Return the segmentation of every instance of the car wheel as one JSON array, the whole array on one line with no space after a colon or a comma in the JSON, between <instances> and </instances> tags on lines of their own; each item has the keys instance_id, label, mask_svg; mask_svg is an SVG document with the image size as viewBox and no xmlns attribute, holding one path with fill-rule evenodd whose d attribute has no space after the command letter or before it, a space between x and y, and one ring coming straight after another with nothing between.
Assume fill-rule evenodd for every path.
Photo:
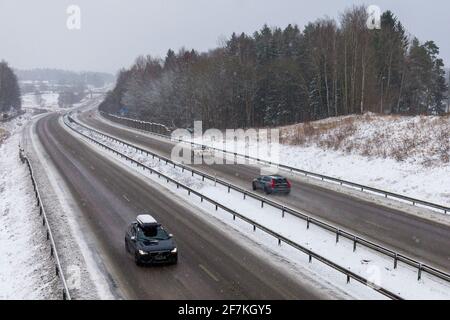
<instances>
[{"instance_id":1,"label":"car wheel","mask_svg":"<svg viewBox=\"0 0 450 320\"><path fill-rule=\"evenodd\" d=\"M265 186L264 190L267 195L271 194L271 191L266 187Z\"/></svg>"},{"instance_id":2,"label":"car wheel","mask_svg":"<svg viewBox=\"0 0 450 320\"><path fill-rule=\"evenodd\" d=\"M254 181L252 184L253 191L257 190L256 184Z\"/></svg>"}]
</instances>

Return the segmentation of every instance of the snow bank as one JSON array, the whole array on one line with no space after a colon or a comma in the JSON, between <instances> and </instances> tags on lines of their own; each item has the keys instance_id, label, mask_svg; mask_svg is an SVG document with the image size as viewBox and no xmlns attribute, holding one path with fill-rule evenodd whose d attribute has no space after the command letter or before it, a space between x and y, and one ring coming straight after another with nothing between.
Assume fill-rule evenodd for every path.
<instances>
[{"instance_id":1,"label":"snow bank","mask_svg":"<svg viewBox=\"0 0 450 320\"><path fill-rule=\"evenodd\" d=\"M51 259L45 233L38 213L29 175L26 166L20 162L18 155L19 136L22 129L24 117L16 119L2 125L3 129L11 134L0 146L0 281L0 299L54 299L58 281L54 271L54 265Z\"/></svg>"}]
</instances>

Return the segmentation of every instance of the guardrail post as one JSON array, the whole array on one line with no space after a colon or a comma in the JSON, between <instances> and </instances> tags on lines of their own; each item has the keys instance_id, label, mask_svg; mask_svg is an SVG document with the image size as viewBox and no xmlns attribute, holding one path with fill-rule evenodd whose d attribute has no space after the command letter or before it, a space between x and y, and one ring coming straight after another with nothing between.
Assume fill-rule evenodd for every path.
<instances>
[{"instance_id":1,"label":"guardrail post","mask_svg":"<svg viewBox=\"0 0 450 320\"><path fill-rule=\"evenodd\" d=\"M310 225L310 218L308 215L307 220L307 229L309 229Z\"/></svg>"},{"instance_id":2,"label":"guardrail post","mask_svg":"<svg viewBox=\"0 0 450 320\"><path fill-rule=\"evenodd\" d=\"M357 244L357 240L355 235L354 239L353 248L353 252L357 251L356 250Z\"/></svg>"},{"instance_id":3,"label":"guardrail post","mask_svg":"<svg viewBox=\"0 0 450 320\"><path fill-rule=\"evenodd\" d=\"M278 245L281 246L281 239L278 238Z\"/></svg>"},{"instance_id":4,"label":"guardrail post","mask_svg":"<svg viewBox=\"0 0 450 320\"><path fill-rule=\"evenodd\" d=\"M339 228L336 232L336 243L340 242L339 241L339 237L340 231Z\"/></svg>"},{"instance_id":5,"label":"guardrail post","mask_svg":"<svg viewBox=\"0 0 450 320\"><path fill-rule=\"evenodd\" d=\"M262 209L264 205L264 201L262 200L261 200L261 207Z\"/></svg>"},{"instance_id":6,"label":"guardrail post","mask_svg":"<svg viewBox=\"0 0 450 320\"><path fill-rule=\"evenodd\" d=\"M398 255L399 254L395 253L394 260L394 269L398 268L397 267L398 259Z\"/></svg>"},{"instance_id":7,"label":"guardrail post","mask_svg":"<svg viewBox=\"0 0 450 320\"><path fill-rule=\"evenodd\" d=\"M347 274L347 285L350 281L350 276L351 275Z\"/></svg>"},{"instance_id":8,"label":"guardrail post","mask_svg":"<svg viewBox=\"0 0 450 320\"><path fill-rule=\"evenodd\" d=\"M418 272L418 281L422 280L421 279L422 271L422 264L419 263Z\"/></svg>"},{"instance_id":9,"label":"guardrail post","mask_svg":"<svg viewBox=\"0 0 450 320\"><path fill-rule=\"evenodd\" d=\"M286 209L282 208L282 218L286 217L285 216L285 210Z\"/></svg>"}]
</instances>

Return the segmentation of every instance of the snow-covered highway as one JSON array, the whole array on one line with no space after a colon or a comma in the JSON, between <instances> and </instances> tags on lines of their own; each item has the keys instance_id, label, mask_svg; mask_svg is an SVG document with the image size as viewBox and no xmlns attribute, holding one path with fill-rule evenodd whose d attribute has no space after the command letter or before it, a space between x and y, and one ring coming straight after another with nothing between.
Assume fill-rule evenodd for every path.
<instances>
[{"instance_id":1,"label":"snow-covered highway","mask_svg":"<svg viewBox=\"0 0 450 320\"><path fill-rule=\"evenodd\" d=\"M313 184L302 178L291 177L293 188L290 197L275 196L277 201L296 209L303 210L314 216L322 219L351 232L441 269L450 273L450 253L447 249L450 245L450 222L436 221L384 205L352 196L348 194ZM79 119L83 122L92 127L123 140L158 153L169 158L174 144L165 139L116 124L104 119L95 111L79 115ZM260 170L259 166L241 165L208 165L196 165L196 168L235 184L250 191L252 179L259 175Z\"/></svg>"},{"instance_id":2,"label":"snow-covered highway","mask_svg":"<svg viewBox=\"0 0 450 320\"><path fill-rule=\"evenodd\" d=\"M345 293L338 293L310 279L294 276L284 268L276 265L281 263L270 259L267 254L258 250L252 250L240 243L241 239L229 230L223 230L197 216L190 205L179 201L156 185L152 186L105 156L92 151L86 144L78 140L61 127L56 113L39 119L36 126L37 134L46 152L71 191L73 197L82 211L81 216L91 228L83 230L88 238L90 232L99 246L96 249L110 277L110 287L124 298L162 298L249 299L309 299L345 297ZM180 265L157 268L139 268L125 253L123 246L124 233L127 225L138 213L148 210L176 236L180 252Z\"/></svg>"}]
</instances>

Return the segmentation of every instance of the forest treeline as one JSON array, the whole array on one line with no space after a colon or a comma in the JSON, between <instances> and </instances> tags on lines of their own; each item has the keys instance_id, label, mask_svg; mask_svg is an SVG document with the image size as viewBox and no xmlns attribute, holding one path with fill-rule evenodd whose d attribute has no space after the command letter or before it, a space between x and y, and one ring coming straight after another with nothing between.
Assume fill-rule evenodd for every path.
<instances>
[{"instance_id":1,"label":"forest treeline","mask_svg":"<svg viewBox=\"0 0 450 320\"><path fill-rule=\"evenodd\" d=\"M234 34L218 48L205 53L182 49L177 54L171 49L163 60L149 56L139 57L131 67L120 71L115 88L107 96L99 109L113 113L125 112L131 117L158 122L179 127L191 127L194 120L203 120L203 126L221 128L274 126L321 119L327 117L368 112L415 115L420 114L439 114L444 112L447 89L443 61L439 57L439 49L433 41L420 42L417 38L410 36L396 16L390 11L383 12L380 29L370 30L366 25L368 17L364 5L345 10L338 21L325 17L309 24L301 31L297 25L289 25L283 29L266 26L252 35Z\"/></svg>"},{"instance_id":2,"label":"forest treeline","mask_svg":"<svg viewBox=\"0 0 450 320\"><path fill-rule=\"evenodd\" d=\"M0 113L15 113L21 109L21 94L17 78L15 74L5 61L1 61L0 64Z\"/></svg>"},{"instance_id":3,"label":"forest treeline","mask_svg":"<svg viewBox=\"0 0 450 320\"><path fill-rule=\"evenodd\" d=\"M44 81L50 85L55 84L62 86L67 85L73 86L82 84L97 87L102 87L107 84L111 83L115 80L113 74L98 72L77 72L59 69L37 68L38 69L22 70L15 70L16 73L20 81L29 81L44 82Z\"/></svg>"}]
</instances>

